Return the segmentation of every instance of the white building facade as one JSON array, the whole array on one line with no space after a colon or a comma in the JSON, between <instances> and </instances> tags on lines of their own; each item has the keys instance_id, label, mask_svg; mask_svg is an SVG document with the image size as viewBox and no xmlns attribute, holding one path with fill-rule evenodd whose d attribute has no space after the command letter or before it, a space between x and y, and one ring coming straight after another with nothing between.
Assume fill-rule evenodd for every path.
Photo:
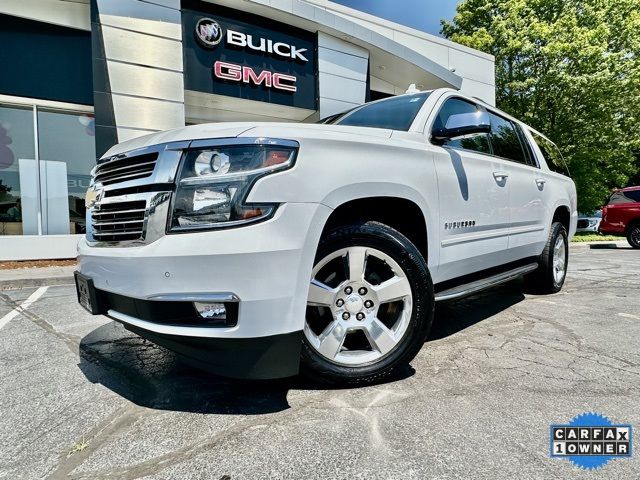
<instances>
[{"instance_id":1,"label":"white building facade","mask_svg":"<svg viewBox=\"0 0 640 480\"><path fill-rule=\"evenodd\" d=\"M96 159L115 143L153 132L199 123L229 121L282 121L313 122L371 100L405 92L411 83L421 90L449 86L493 104L495 100L494 57L481 52L326 0L70 0L6 0L0 4L0 42L6 46L0 53L6 74L0 75L0 260L74 257L77 240L84 233L84 194Z\"/></svg>"}]
</instances>

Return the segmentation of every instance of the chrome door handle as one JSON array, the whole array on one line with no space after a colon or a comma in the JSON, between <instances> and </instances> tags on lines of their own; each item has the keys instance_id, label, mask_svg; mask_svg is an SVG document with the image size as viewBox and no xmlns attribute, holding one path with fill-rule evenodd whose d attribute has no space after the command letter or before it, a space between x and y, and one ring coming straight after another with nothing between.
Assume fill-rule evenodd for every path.
<instances>
[{"instance_id":1,"label":"chrome door handle","mask_svg":"<svg viewBox=\"0 0 640 480\"><path fill-rule=\"evenodd\" d=\"M493 174L494 178L498 181L502 181L507 179L509 175L508 174L507 172L501 171L495 171L497 172L493 172Z\"/></svg>"}]
</instances>

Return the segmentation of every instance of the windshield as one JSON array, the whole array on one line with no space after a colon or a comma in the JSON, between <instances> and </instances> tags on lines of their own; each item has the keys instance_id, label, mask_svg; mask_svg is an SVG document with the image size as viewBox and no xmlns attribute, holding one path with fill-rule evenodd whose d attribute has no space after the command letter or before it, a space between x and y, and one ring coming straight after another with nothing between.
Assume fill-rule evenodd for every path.
<instances>
[{"instance_id":1,"label":"windshield","mask_svg":"<svg viewBox=\"0 0 640 480\"><path fill-rule=\"evenodd\" d=\"M395 130L408 131L410 127L422 106L431 92L422 92L411 95L404 95L396 97L392 97L363 105L339 114L323 119L318 123L353 126L390 129Z\"/></svg>"}]
</instances>

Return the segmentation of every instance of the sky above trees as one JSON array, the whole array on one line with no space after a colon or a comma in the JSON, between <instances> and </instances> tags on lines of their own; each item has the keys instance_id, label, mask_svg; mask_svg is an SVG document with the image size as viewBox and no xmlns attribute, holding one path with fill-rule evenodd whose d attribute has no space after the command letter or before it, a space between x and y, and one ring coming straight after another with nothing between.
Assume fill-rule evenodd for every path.
<instances>
[{"instance_id":1,"label":"sky above trees","mask_svg":"<svg viewBox=\"0 0 640 480\"><path fill-rule=\"evenodd\" d=\"M455 9L460 0L338 0L337 0L333 1L389 20L436 35L440 35L440 19L451 20L455 14Z\"/></svg>"}]
</instances>

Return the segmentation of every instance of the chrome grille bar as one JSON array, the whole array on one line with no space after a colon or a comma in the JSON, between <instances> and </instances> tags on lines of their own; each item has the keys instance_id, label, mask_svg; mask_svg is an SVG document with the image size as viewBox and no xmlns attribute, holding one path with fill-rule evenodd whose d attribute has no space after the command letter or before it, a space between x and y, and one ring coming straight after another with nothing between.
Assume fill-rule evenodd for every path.
<instances>
[{"instance_id":1,"label":"chrome grille bar","mask_svg":"<svg viewBox=\"0 0 640 480\"><path fill-rule=\"evenodd\" d=\"M105 247L125 247L145 245L165 236L171 192L169 185L174 183L177 170L183 151L191 144L191 140L165 143L144 147L101 159L96 167L92 184L96 197L87 213L87 241L94 246Z\"/></svg>"},{"instance_id":2,"label":"chrome grille bar","mask_svg":"<svg viewBox=\"0 0 640 480\"><path fill-rule=\"evenodd\" d=\"M97 240L102 241L135 240L143 239L144 235L144 227L145 215L147 204L145 200L136 200L138 201L120 202L111 202L100 205L91 213L93 232L93 237Z\"/></svg>"},{"instance_id":3,"label":"chrome grille bar","mask_svg":"<svg viewBox=\"0 0 640 480\"><path fill-rule=\"evenodd\" d=\"M152 175L158 156L158 152L153 152L135 156L112 160L98 165L95 174L95 182L107 185L133 179L145 178Z\"/></svg>"}]
</instances>

